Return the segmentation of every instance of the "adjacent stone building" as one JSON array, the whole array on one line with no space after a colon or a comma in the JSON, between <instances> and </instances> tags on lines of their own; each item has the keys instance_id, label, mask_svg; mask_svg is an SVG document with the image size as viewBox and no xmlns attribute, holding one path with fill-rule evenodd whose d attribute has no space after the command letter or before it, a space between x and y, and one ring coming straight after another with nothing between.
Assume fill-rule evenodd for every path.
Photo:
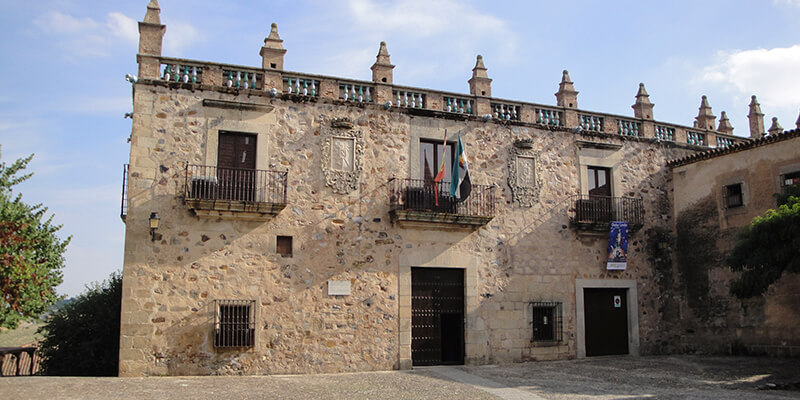
<instances>
[{"instance_id":1,"label":"adjacent stone building","mask_svg":"<svg viewBox=\"0 0 800 400\"><path fill-rule=\"evenodd\" d=\"M686 293L671 254L676 222L691 202L674 200L684 192L671 190L676 176L667 163L711 148L722 149L749 140L734 136L727 121L716 130L708 101L703 97L695 128L656 121L645 85L639 87L632 117L578 110L576 89L565 70L553 106L493 98L485 61L478 55L469 84L469 95L395 85L387 45L381 42L370 82L284 71L284 48L275 23L261 49L262 67L248 67L165 57L160 54L165 27L160 23L158 2L152 0L140 24L139 75L130 79L134 87L130 163L126 166L123 216L126 226L119 375L307 373L398 369L435 364L477 364L581 357L606 354L659 354L685 350L683 313ZM622 269L607 269L610 221L628 222L627 263ZM461 140L472 186L468 197L450 195L451 170Z\"/></svg>"},{"instance_id":2,"label":"adjacent stone building","mask_svg":"<svg viewBox=\"0 0 800 400\"><path fill-rule=\"evenodd\" d=\"M728 294L728 284L734 275L724 263L726 255L733 247L737 233L755 217L777 206L775 194L785 191L787 187L800 184L800 126L793 131L778 132L730 147L694 154L668 163L672 169L674 190L672 194L674 231L676 235L674 258L678 280L676 306L680 308L681 324L677 330L682 351L720 353L800 356L800 275L786 274L770 288L765 296L744 301L737 300ZM754 96L750 114L761 114ZM763 117L759 129L763 133Z\"/></svg>"}]
</instances>

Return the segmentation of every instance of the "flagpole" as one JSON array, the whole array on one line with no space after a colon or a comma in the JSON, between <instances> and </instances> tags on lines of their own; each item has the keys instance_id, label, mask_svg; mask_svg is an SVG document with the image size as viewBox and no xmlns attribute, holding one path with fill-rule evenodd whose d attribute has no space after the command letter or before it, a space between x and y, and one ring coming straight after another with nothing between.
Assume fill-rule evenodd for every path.
<instances>
[{"instance_id":1,"label":"flagpole","mask_svg":"<svg viewBox=\"0 0 800 400\"><path fill-rule=\"evenodd\" d=\"M434 179L434 186L435 206L439 207L438 198L438 185L443 179L446 173L445 166L446 153L447 143L447 129L445 129L444 134L443 146L443 150L440 165L435 178Z\"/></svg>"}]
</instances>

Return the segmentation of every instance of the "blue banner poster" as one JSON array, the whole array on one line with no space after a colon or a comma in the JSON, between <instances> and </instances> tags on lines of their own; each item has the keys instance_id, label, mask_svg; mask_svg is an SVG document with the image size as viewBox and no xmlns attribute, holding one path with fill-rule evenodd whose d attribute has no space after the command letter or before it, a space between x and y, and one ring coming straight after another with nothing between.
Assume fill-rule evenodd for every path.
<instances>
[{"instance_id":1,"label":"blue banner poster","mask_svg":"<svg viewBox=\"0 0 800 400\"><path fill-rule=\"evenodd\" d=\"M610 227L608 251L607 270L625 270L627 263L628 239L628 222L612 221Z\"/></svg>"}]
</instances>

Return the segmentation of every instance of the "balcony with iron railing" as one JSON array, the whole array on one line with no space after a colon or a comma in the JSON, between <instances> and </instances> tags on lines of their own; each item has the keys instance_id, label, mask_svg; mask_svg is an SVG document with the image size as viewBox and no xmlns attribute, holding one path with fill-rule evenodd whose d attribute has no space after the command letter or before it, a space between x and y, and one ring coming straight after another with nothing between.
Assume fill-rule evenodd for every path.
<instances>
[{"instance_id":1,"label":"balcony with iron railing","mask_svg":"<svg viewBox=\"0 0 800 400\"><path fill-rule=\"evenodd\" d=\"M642 198L577 195L571 197L571 205L569 211L570 225L578 230L587 231L608 231L611 221L617 221L627 222L630 230L635 231L642 227L644 223L644 207Z\"/></svg>"},{"instance_id":2,"label":"balcony with iron railing","mask_svg":"<svg viewBox=\"0 0 800 400\"><path fill-rule=\"evenodd\" d=\"M280 212L286 205L287 171L279 171L229 168L220 168L215 166L187 165L185 171L184 203L198 216L217 217L228 217L264 221L269 220Z\"/></svg>"},{"instance_id":3,"label":"balcony with iron railing","mask_svg":"<svg viewBox=\"0 0 800 400\"><path fill-rule=\"evenodd\" d=\"M438 224L442 226L467 227L473 229L486 224L494 217L495 186L481 185L472 185L469 195L463 201L450 196L450 183L418 179L399 179L395 178L389 182L390 192L390 214L393 222L398 222L402 225L431 224Z\"/></svg>"}]
</instances>

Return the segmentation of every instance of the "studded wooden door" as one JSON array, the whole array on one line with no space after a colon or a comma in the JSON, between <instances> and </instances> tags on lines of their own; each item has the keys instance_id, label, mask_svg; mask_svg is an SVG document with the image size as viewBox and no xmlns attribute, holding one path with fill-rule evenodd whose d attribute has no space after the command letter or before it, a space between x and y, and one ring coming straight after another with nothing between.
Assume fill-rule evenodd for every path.
<instances>
[{"instance_id":1,"label":"studded wooden door","mask_svg":"<svg viewBox=\"0 0 800 400\"><path fill-rule=\"evenodd\" d=\"M463 364L464 360L464 270L452 268L412 268L412 362L414 366L452 364Z\"/></svg>"}]
</instances>

